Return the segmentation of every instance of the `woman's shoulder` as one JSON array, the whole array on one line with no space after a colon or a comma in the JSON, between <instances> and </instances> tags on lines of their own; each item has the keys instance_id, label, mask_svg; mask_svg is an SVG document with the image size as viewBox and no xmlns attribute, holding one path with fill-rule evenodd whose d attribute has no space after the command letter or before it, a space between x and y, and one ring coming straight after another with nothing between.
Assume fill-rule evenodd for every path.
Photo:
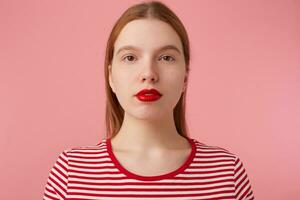
<instances>
[{"instance_id":1,"label":"woman's shoulder","mask_svg":"<svg viewBox=\"0 0 300 200\"><path fill-rule=\"evenodd\" d=\"M217 163L229 162L230 164L236 168L241 167L239 166L243 167L244 163L242 158L239 155L239 154L229 149L229 148L218 145L208 144L200 141L196 139L191 139L193 140L196 147L196 158L202 161L207 161Z\"/></svg>"},{"instance_id":2,"label":"woman's shoulder","mask_svg":"<svg viewBox=\"0 0 300 200\"><path fill-rule=\"evenodd\" d=\"M196 145L196 156L200 160L198 161L203 161L213 163L221 163L223 164L228 162L228 165L232 166L234 170L234 173L239 173L242 171L246 174L243 160L242 160L238 154L228 149L221 146L209 144L201 142L196 139L193 139Z\"/></svg>"},{"instance_id":3,"label":"woman's shoulder","mask_svg":"<svg viewBox=\"0 0 300 200\"><path fill-rule=\"evenodd\" d=\"M198 140L199 139L192 138L196 146L197 151L203 153L218 154L216 153L227 155L232 157L236 157L237 155L233 152L227 148L222 146L211 144L205 143Z\"/></svg>"},{"instance_id":4,"label":"woman's shoulder","mask_svg":"<svg viewBox=\"0 0 300 200\"><path fill-rule=\"evenodd\" d=\"M101 139L100 142L99 142L96 144L87 145L75 146L67 148L64 149L63 152L68 153L73 153L90 152L98 152L104 150L104 149L106 146L106 139Z\"/></svg>"},{"instance_id":5,"label":"woman's shoulder","mask_svg":"<svg viewBox=\"0 0 300 200\"><path fill-rule=\"evenodd\" d=\"M247 171L243 161L238 155L227 148L222 147L201 142L193 138L197 147L198 156L197 157L197 164L201 163L202 160L205 164L207 164L211 167L224 167L228 168L231 172L233 176L235 192L237 199L254 199L254 193L252 189L251 182Z\"/></svg>"}]
</instances>

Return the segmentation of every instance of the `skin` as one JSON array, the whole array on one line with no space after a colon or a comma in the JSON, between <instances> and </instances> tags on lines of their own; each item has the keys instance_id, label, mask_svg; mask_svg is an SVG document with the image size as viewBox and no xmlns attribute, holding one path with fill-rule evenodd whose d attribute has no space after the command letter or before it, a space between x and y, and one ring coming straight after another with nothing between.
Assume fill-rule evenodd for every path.
<instances>
[{"instance_id":1,"label":"skin","mask_svg":"<svg viewBox=\"0 0 300 200\"><path fill-rule=\"evenodd\" d=\"M121 152L127 152L127 160L132 158L132 161L143 161L146 163L155 160L161 163L167 159L172 166L167 166L165 169L177 168L188 155L191 149L188 141L177 132L173 116L173 111L183 92L186 88L186 73L184 56L181 41L174 29L168 24L162 21L155 19L139 19L130 22L123 28L114 45L114 54L111 67L110 65L109 83L125 112L124 119L120 131L111 141L115 154L120 153L118 159L121 159ZM155 88L163 95L159 100L152 102L143 102L138 100L134 95L141 90L147 88ZM127 45L138 47L139 50L128 49L117 53L120 48ZM172 45L178 48L179 52L172 49L162 50L158 50L162 47L167 45ZM130 163L127 167L130 168Z\"/></svg>"}]
</instances>

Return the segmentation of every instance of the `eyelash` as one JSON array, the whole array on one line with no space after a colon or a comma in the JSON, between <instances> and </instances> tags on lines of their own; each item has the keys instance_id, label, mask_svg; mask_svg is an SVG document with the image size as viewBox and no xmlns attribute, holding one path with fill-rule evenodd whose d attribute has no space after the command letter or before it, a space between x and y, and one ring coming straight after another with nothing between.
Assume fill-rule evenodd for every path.
<instances>
[{"instance_id":1,"label":"eyelash","mask_svg":"<svg viewBox=\"0 0 300 200\"><path fill-rule=\"evenodd\" d=\"M164 57L168 57L171 58L171 61L167 61L170 62L174 62L175 60L175 58L169 55L164 55L159 58L160 59ZM132 55L126 55L128 56L124 56L122 60L124 60L129 57L132 56L130 57L135 57ZM130 60L129 62L131 62Z\"/></svg>"}]
</instances>

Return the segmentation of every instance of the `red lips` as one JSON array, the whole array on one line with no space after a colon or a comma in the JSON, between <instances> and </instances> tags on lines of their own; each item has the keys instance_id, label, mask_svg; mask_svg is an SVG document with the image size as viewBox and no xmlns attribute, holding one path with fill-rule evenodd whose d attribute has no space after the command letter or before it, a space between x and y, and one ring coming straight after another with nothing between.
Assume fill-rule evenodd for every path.
<instances>
[{"instance_id":1,"label":"red lips","mask_svg":"<svg viewBox=\"0 0 300 200\"><path fill-rule=\"evenodd\" d=\"M138 92L135 96L141 101L154 101L159 99L162 95L161 93L156 90L157 89L151 88L153 89L144 89Z\"/></svg>"}]
</instances>

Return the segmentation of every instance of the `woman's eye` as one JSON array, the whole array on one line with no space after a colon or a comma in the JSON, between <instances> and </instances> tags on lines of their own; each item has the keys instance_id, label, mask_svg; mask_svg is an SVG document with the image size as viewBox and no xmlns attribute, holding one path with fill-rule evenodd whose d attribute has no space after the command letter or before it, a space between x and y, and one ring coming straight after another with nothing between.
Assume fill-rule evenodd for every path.
<instances>
[{"instance_id":1,"label":"woman's eye","mask_svg":"<svg viewBox=\"0 0 300 200\"><path fill-rule=\"evenodd\" d=\"M134 61L135 57L131 55L128 55L122 58L124 59L122 60L126 60L130 62Z\"/></svg>"},{"instance_id":2,"label":"woman's eye","mask_svg":"<svg viewBox=\"0 0 300 200\"><path fill-rule=\"evenodd\" d=\"M167 55L160 57L166 61L171 62L175 61L176 60L172 57Z\"/></svg>"}]
</instances>

